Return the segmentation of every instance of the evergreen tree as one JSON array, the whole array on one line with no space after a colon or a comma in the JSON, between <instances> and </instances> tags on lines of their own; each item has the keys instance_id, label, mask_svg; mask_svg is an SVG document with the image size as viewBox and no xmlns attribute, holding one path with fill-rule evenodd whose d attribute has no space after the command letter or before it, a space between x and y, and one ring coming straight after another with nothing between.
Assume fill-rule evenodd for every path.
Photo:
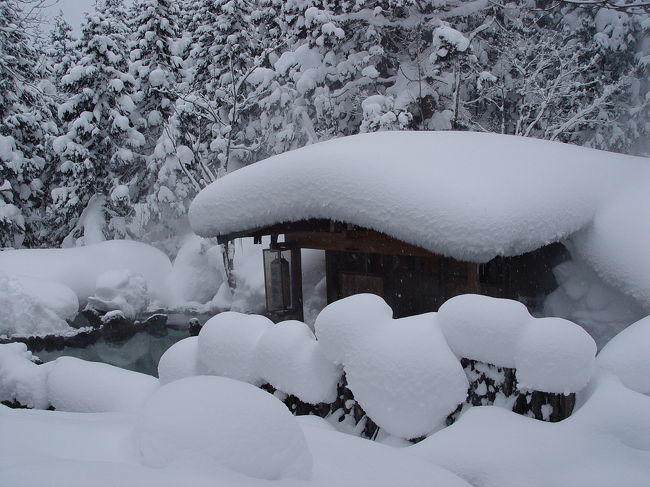
<instances>
[{"instance_id":1,"label":"evergreen tree","mask_svg":"<svg viewBox=\"0 0 650 487\"><path fill-rule=\"evenodd\" d=\"M41 231L39 215L43 204L43 175L47 172L44 159L49 134L55 129L51 119L49 91L39 76L44 72L39 65L39 54L29 43L26 30L25 17L20 10L20 4L10 0L0 0L0 246L31 246L40 244Z\"/></svg>"},{"instance_id":2,"label":"evergreen tree","mask_svg":"<svg viewBox=\"0 0 650 487\"><path fill-rule=\"evenodd\" d=\"M136 107L132 98L135 80L128 72L126 36L126 12L121 0L106 0L97 4L97 10L86 18L77 47L80 53L80 60L62 79L61 84L68 99L59 106L59 117L67 123L66 133L55 141L55 147L60 159L58 170L58 187L54 190L50 216L53 243L72 244L85 233L85 239L77 243L94 241L103 238L98 230L89 237L88 222L106 221L106 226L95 224L110 237L124 237L129 233L124 220L130 210L131 186L137 179L137 173L141 169L139 157L134 151L143 145L145 139L132 125L130 117Z\"/></svg>"}]
</instances>

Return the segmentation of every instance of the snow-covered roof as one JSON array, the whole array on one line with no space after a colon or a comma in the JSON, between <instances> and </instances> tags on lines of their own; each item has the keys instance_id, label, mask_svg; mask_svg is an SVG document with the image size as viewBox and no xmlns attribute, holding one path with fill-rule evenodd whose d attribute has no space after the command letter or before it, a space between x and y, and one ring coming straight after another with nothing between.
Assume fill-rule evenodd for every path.
<instances>
[{"instance_id":1,"label":"snow-covered roof","mask_svg":"<svg viewBox=\"0 0 650 487\"><path fill-rule=\"evenodd\" d=\"M650 262L648 247L638 243L650 239L650 231L644 230L639 213L649 208L639 208L636 197L622 198L629 190L642 186L638 194L650 194L650 165L646 159L528 138L494 134L463 132L381 132L342 138L316 144L275 156L227 175L201 191L190 207L189 218L194 231L201 236L215 236L250 230L274 224L315 218L336 220L369 228L431 251L462 260L484 262L498 255L517 255L566 238L580 230L585 230L580 247L589 250L595 267L611 258L612 254L632 252L628 257ZM625 237L606 233L608 241L601 245L594 244L591 237L601 235L607 222L625 229ZM644 276L642 284L634 280L636 292L641 284L644 301L650 302L650 278ZM610 261L602 268L615 280L621 281ZM605 211L609 201L617 204L611 212ZM600 224L595 229L587 228L595 221ZM633 245L625 239L636 239Z\"/></svg>"}]
</instances>

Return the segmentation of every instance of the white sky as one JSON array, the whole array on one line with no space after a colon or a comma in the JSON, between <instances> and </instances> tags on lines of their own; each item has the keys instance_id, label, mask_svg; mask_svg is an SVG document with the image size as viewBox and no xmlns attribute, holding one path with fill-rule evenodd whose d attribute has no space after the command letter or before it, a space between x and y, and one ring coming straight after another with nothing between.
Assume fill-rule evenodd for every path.
<instances>
[{"instance_id":1,"label":"white sky","mask_svg":"<svg viewBox=\"0 0 650 487\"><path fill-rule=\"evenodd\" d=\"M84 17L85 12L93 11L95 0L59 0L57 2L47 9L47 15L52 19L58 14L59 10L62 10L67 21L72 25L74 34L77 37L80 33L80 27ZM131 0L124 1L127 5L131 3Z\"/></svg>"}]
</instances>

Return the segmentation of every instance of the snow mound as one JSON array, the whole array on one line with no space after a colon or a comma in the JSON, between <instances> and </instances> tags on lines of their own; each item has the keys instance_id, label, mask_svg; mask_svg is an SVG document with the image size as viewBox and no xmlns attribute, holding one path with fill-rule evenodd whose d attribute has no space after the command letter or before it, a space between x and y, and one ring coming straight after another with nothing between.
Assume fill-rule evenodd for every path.
<instances>
[{"instance_id":1,"label":"snow mound","mask_svg":"<svg viewBox=\"0 0 650 487\"><path fill-rule=\"evenodd\" d=\"M457 356L481 361L502 367L515 368L514 351L517 343L526 325L532 318L523 304L513 300L495 298L479 295L468 294L454 297L445 302L438 311L438 321L448 343L450 347Z\"/></svg>"},{"instance_id":2,"label":"snow mound","mask_svg":"<svg viewBox=\"0 0 650 487\"><path fill-rule=\"evenodd\" d=\"M72 334L75 332L59 314L68 315L72 308L77 303L76 296L70 296L67 288L45 281L34 284L34 280L28 278L0 275L0 335L12 336L16 335L27 336L43 336L53 334Z\"/></svg>"},{"instance_id":3,"label":"snow mound","mask_svg":"<svg viewBox=\"0 0 650 487\"><path fill-rule=\"evenodd\" d=\"M594 370L596 350L596 344L586 331L576 324L560 318L541 318L531 320L517 344L515 355L516 376L519 388L555 393L567 394L581 390L586 386Z\"/></svg>"},{"instance_id":4,"label":"snow mound","mask_svg":"<svg viewBox=\"0 0 650 487\"><path fill-rule=\"evenodd\" d=\"M41 367L48 367L47 389L50 402L57 410L77 412L133 412L139 410L149 395L155 391L159 386L158 380L148 375L130 371L106 364L86 361L71 357L61 357Z\"/></svg>"},{"instance_id":5,"label":"snow mound","mask_svg":"<svg viewBox=\"0 0 650 487\"><path fill-rule=\"evenodd\" d=\"M49 404L46 390L47 368L36 364L32 362L33 355L27 349L26 345L21 343L12 343L8 344L0 344L0 401L16 401L25 406L33 408L47 408Z\"/></svg>"},{"instance_id":6,"label":"snow mound","mask_svg":"<svg viewBox=\"0 0 650 487\"><path fill-rule=\"evenodd\" d=\"M414 438L428 434L443 422L447 416L465 399L468 387L468 381L459 362L449 348L432 313L394 320L391 309L382 298L371 294L358 294L335 302L325 307L316 320L316 335L330 361L343 365L349 386L355 398L373 420L390 434L404 438Z\"/></svg>"},{"instance_id":7,"label":"snow mound","mask_svg":"<svg viewBox=\"0 0 650 487\"><path fill-rule=\"evenodd\" d=\"M199 333L198 352L199 370L203 373L222 376L250 383L258 386L263 384L264 380L259 374L255 366L255 356L258 343L264 333L273 323L268 318L257 315L250 315L234 312L225 312L217 315L206 322Z\"/></svg>"},{"instance_id":8,"label":"snow mound","mask_svg":"<svg viewBox=\"0 0 650 487\"><path fill-rule=\"evenodd\" d=\"M482 487L494 486L507 487L546 487L550 485L568 485L581 487L619 485L623 483L628 487L646 487L650 475L650 398L627 389L612 377L596 377L582 407L568 418L558 423L547 423L527 418L497 407L474 407L461 416L456 423L409 448L407 452L428 460L450 470L475 486Z\"/></svg>"},{"instance_id":9,"label":"snow mound","mask_svg":"<svg viewBox=\"0 0 650 487\"><path fill-rule=\"evenodd\" d=\"M263 334L257 346L255 357L257 372L264 380L283 392L297 396L303 401L313 404L324 402L332 402L336 399L337 384L341 376L341 370L323 355L320 345L307 325L298 321L285 321L269 327Z\"/></svg>"},{"instance_id":10,"label":"snow mound","mask_svg":"<svg viewBox=\"0 0 650 487\"><path fill-rule=\"evenodd\" d=\"M287 478L307 479L311 476L312 460L304 435L295 419L282 403L271 395L248 384L221 377L193 377L173 382L162 387L150 397L142 411L134 433L134 438L144 464L155 467L164 467L176 460L193 460L200 461L207 458L250 477L272 480Z\"/></svg>"},{"instance_id":11,"label":"snow mound","mask_svg":"<svg viewBox=\"0 0 650 487\"><path fill-rule=\"evenodd\" d=\"M172 267L168 257L156 248L139 242L123 240L112 240L82 247L59 249L31 249L9 250L0 252L0 268L7 274L26 276L39 280L54 281L71 288L76 294L80 301L84 301L95 292L96 279L104 272L120 269L127 269L145 277L151 298L164 306L170 302L170 293L168 287L168 280Z\"/></svg>"},{"instance_id":12,"label":"snow mound","mask_svg":"<svg viewBox=\"0 0 650 487\"><path fill-rule=\"evenodd\" d=\"M376 330L363 344L359 344L358 352L344 364L348 384L355 398L372 419L389 434L409 439L424 436L444 424L445 419L466 397L469 384L461 365L449 348L435 320L433 312L421 315L375 323Z\"/></svg>"},{"instance_id":13,"label":"snow mound","mask_svg":"<svg viewBox=\"0 0 650 487\"><path fill-rule=\"evenodd\" d=\"M219 247L193 234L185 242L180 249L174 261L171 279L171 285L179 302L192 302L205 303L211 300L216 294L224 280L224 273L221 252Z\"/></svg>"},{"instance_id":14,"label":"snow mound","mask_svg":"<svg viewBox=\"0 0 650 487\"><path fill-rule=\"evenodd\" d=\"M354 357L358 352L359 348L376 329L376 323L382 322L392 319L392 309L381 297L372 294L362 293L345 298L334 302L325 307L316 318L315 325L316 335L325 355L336 364L344 364Z\"/></svg>"},{"instance_id":15,"label":"snow mound","mask_svg":"<svg viewBox=\"0 0 650 487\"><path fill-rule=\"evenodd\" d=\"M160 384L164 385L177 380L192 376L199 375L197 366L198 356L198 337L189 337L177 342L168 349L165 352L161 357L158 366L158 373Z\"/></svg>"},{"instance_id":16,"label":"snow mound","mask_svg":"<svg viewBox=\"0 0 650 487\"><path fill-rule=\"evenodd\" d=\"M552 270L559 285L557 289L548 295L544 303L544 315L564 318L580 325L593 337L599 348L603 347L617 334L626 327L644 317L647 313L636 300L604 282L590 266L578 261L565 261Z\"/></svg>"},{"instance_id":17,"label":"snow mound","mask_svg":"<svg viewBox=\"0 0 650 487\"><path fill-rule=\"evenodd\" d=\"M633 390L645 394L650 394L650 317L646 317L630 326L618 334L602 349L597 358L597 362L600 366L616 375L624 385Z\"/></svg>"},{"instance_id":18,"label":"snow mound","mask_svg":"<svg viewBox=\"0 0 650 487\"><path fill-rule=\"evenodd\" d=\"M14 275L13 278L18 280L22 286L25 292L29 294L37 300L46 308L54 312L57 316L63 320L73 320L77 314L79 309L79 303L76 294L68 287L57 282L31 278L26 276Z\"/></svg>"},{"instance_id":19,"label":"snow mound","mask_svg":"<svg viewBox=\"0 0 650 487\"><path fill-rule=\"evenodd\" d=\"M335 139L278 155L230 173L201 191L190 207L189 216L193 231L202 236L215 236L285 222L317 218L333 219L375 230L428 250L465 261L484 262L498 255L517 255L565 238L588 224L601 204L617 191L639 180L647 181L649 168L645 159L535 139L495 134L445 131L441 132L379 132ZM264 194L265 198L250 198L250 194Z\"/></svg>"},{"instance_id":20,"label":"snow mound","mask_svg":"<svg viewBox=\"0 0 650 487\"><path fill-rule=\"evenodd\" d=\"M601 278L639 301L645 307L646 311L650 311L650 259L647 254L650 247L650 228L645 222L650 221L650 189L647 183L650 179L646 173L638 180L643 182L620 192L618 196L601 208L589 227L574 237L576 249L587 262L592 265Z\"/></svg>"},{"instance_id":21,"label":"snow mound","mask_svg":"<svg viewBox=\"0 0 650 487\"><path fill-rule=\"evenodd\" d=\"M102 273L97 277L95 295L87 297L90 305L99 310L108 312L115 311L120 311L127 317L133 319L144 312L147 308L149 303L149 298L146 278L140 274L126 269L116 269Z\"/></svg>"}]
</instances>

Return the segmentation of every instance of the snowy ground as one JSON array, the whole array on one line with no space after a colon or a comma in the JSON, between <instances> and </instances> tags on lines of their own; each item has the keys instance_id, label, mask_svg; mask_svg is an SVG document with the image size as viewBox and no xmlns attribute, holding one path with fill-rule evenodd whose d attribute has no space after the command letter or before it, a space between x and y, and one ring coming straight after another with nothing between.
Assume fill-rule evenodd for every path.
<instances>
[{"instance_id":1,"label":"snowy ground","mask_svg":"<svg viewBox=\"0 0 650 487\"><path fill-rule=\"evenodd\" d=\"M200 335L180 341L163 356L159 365L160 379L111 366L66 357L36 366L22 344L0 345L0 396L37 408L56 407L56 411L10 409L0 405L0 485L50 486L100 485L262 485L313 486L346 485L545 486L647 486L650 470L650 319L643 319L614 338L595 359L595 342L581 329L568 321L532 318L518 302L467 295L449 300L439 312L393 321L389 309L376 295L357 295L330 305L316 318L316 336L301 322L274 324L260 316L222 313L206 324ZM502 405L468 407L451 427L438 423L461 398L468 385L457 360L462 355L516 368L522 380L539 390L577 392L577 407L572 416L556 424L517 415ZM254 386L267 382L312 402L332 400L332 386L344 370L357 399L384 431L375 442L346 434L334 415L324 419L313 416L294 417L278 398ZM422 434L427 438L414 445L403 439Z\"/></svg>"}]
</instances>

